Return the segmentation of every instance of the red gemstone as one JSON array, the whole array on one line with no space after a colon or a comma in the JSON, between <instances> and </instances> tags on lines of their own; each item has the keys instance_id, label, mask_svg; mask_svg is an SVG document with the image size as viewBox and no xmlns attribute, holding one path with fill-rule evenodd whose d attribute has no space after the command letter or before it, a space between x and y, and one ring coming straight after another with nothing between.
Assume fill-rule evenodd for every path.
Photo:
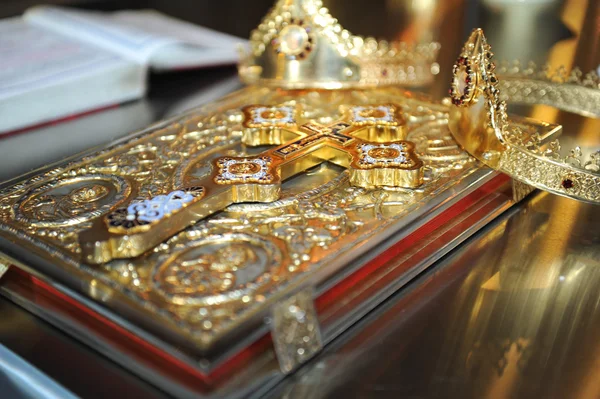
<instances>
[{"instance_id":1,"label":"red gemstone","mask_svg":"<svg viewBox=\"0 0 600 399\"><path fill-rule=\"evenodd\" d=\"M382 75L385 76L387 76L388 72L387 69L383 69L382 71Z\"/></svg>"},{"instance_id":2,"label":"red gemstone","mask_svg":"<svg viewBox=\"0 0 600 399\"><path fill-rule=\"evenodd\" d=\"M569 189L573 187L574 185L573 181L570 179L564 179L562 182L562 187L565 189Z\"/></svg>"}]
</instances>

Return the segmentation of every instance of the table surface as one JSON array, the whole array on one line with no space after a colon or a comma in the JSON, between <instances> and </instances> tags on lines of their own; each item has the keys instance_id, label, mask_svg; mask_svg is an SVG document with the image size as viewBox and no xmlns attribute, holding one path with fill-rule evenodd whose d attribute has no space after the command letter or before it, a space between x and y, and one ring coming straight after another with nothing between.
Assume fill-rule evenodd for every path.
<instances>
[{"instance_id":1,"label":"table surface","mask_svg":"<svg viewBox=\"0 0 600 399\"><path fill-rule=\"evenodd\" d=\"M273 392L272 397L301 398L373 397L450 398L531 398L600 398L600 247L600 207L536 191L528 200L508 211L431 268L353 328ZM600 25L600 5L594 0L538 1L524 4L506 0L466 1L460 0L430 1L430 8L410 8L411 1L387 2L385 22L398 13L404 17L393 37L439 39L444 47L439 59L443 69L436 83L426 90L438 97L448 86L451 63L472 25L483 26L498 58L518 58L580 66L585 70L600 64ZM0 182L89 148L106 143L155 121L219 97L240 86L233 67L152 76L148 98L74 120L0 139ZM0 299L0 342L76 394L83 397L161 397L165 394L5 299ZM600 121L588 120L541 106L516 111L561 124L584 137L600 132ZM330 1L331 9L350 30L373 29L358 20L358 10L372 5L364 0L345 8L342 1ZM209 7L210 14L193 21L208 24L225 15L225 8L235 6L239 17L247 2L233 1ZM165 2L153 2L153 6L177 16L185 15L183 2L173 1L170 6ZM262 2L251 12L259 18L269 2ZM235 33L229 20L223 28ZM249 29L257 22L243 20ZM364 18L373 22L377 17L370 14Z\"/></svg>"}]
</instances>

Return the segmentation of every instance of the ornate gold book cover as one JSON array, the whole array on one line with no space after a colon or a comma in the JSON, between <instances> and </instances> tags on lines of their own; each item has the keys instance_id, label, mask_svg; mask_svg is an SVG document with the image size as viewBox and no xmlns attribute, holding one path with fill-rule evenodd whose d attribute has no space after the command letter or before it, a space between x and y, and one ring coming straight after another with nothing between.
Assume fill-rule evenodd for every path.
<instances>
[{"instance_id":1,"label":"ornate gold book cover","mask_svg":"<svg viewBox=\"0 0 600 399\"><path fill-rule=\"evenodd\" d=\"M155 127L118 145L94 153L2 189L0 215L2 236L48 260L61 269L77 275L92 286L106 286L106 290L119 292L157 318L163 318L187 334L202 347L208 346L284 288L301 280L312 272L329 267L335 270L349 248L355 253L359 242L365 248L375 246L377 238L389 235L401 219L405 224L430 210L437 197L448 198L448 190L482 178L480 167L452 141L446 124L447 110L445 106L427 102L399 89L294 93L250 88L202 109ZM89 264L83 259L79 236L105 214L127 221L126 216L109 213L131 203L169 194L183 187L201 187L215 168L214 159L224 156L247 156L265 151L264 147L247 147L240 143L244 128L244 107L248 104L288 104L302 109L297 125L316 121L324 126L346 118L342 107L374 104L398 103L406 119L407 138L415 144L415 153L424 164L424 184L417 189L387 187L370 189L350 185L350 172L331 162L320 160L304 173L283 183L280 198L274 202L233 204L159 244L141 256L131 259L117 259L99 265Z\"/></svg>"},{"instance_id":2,"label":"ornate gold book cover","mask_svg":"<svg viewBox=\"0 0 600 399\"><path fill-rule=\"evenodd\" d=\"M447 125L448 107L395 87L362 91L291 91L248 88L203 108L155 126L116 145L89 154L3 188L0 194L0 233L5 254L14 262L64 283L143 326L152 326L158 336L173 336L202 353L293 292L304 286L314 286L356 266L354 260L382 251L384 240L393 235L401 238L433 218L452 203L498 175L482 168L453 142ZM422 163L422 184L415 188L391 187L365 188L351 182L352 172L333 159L315 158L307 170L283 182L278 200L264 203L243 202L230 205L167 239L139 256L96 264L85 261L79 239L101 219L128 221L119 211L130 205L193 187L203 187L222 171L214 160L221 157L254 157L282 146L249 147L241 142L250 129L244 125L248 104L275 104L299 110L292 131L308 124L326 127L338 121L353 121L348 109L374 110L381 104L394 104L403 115L406 140L414 143L414 157ZM367 125L348 137L364 145L359 137L369 132ZM395 156L399 153L382 148L371 155ZM283 133L284 146L298 140ZM43 267L28 263L32 255Z\"/></svg>"}]
</instances>

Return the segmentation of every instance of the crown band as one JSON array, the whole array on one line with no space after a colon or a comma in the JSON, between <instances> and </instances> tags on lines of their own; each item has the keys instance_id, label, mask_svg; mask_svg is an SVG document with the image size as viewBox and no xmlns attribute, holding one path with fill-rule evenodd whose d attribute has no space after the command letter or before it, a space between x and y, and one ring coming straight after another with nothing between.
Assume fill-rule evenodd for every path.
<instances>
[{"instance_id":1,"label":"crown band","mask_svg":"<svg viewBox=\"0 0 600 399\"><path fill-rule=\"evenodd\" d=\"M439 66L435 61L440 47L438 43L411 45L401 42L378 41L372 38L364 38L352 34L343 28L323 5L321 0L280 0L251 34L251 49L249 54L243 55L239 67L240 78L246 83L294 89L312 88L333 89L353 87L366 87L386 85L401 85L416 86L429 83L439 71Z\"/></svg>"},{"instance_id":2,"label":"crown band","mask_svg":"<svg viewBox=\"0 0 600 399\"><path fill-rule=\"evenodd\" d=\"M501 99L517 104L543 104L551 106L567 111L590 117L600 117L600 78L594 70L584 75L577 67L569 73L562 67L552 71L547 67L540 69L532 61L523 67L520 62L516 61L512 63L503 62L498 65L497 72L499 79L499 88L501 92Z\"/></svg>"}]
</instances>

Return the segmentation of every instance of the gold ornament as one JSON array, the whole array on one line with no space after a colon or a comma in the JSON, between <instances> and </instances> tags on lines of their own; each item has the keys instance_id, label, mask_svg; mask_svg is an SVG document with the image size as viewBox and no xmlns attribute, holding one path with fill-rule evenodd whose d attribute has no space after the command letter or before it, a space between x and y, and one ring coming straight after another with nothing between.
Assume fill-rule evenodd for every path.
<instances>
[{"instance_id":1,"label":"gold ornament","mask_svg":"<svg viewBox=\"0 0 600 399\"><path fill-rule=\"evenodd\" d=\"M401 42L378 41L374 39L357 36L345 30L323 5L321 0L279 0L257 28L251 34L249 54L243 54L239 68L240 76L245 83L266 86L272 86L290 89L313 88L336 89L352 87L369 87L387 85L403 85L416 86L430 83L439 71L439 66L435 61L440 47L439 43L431 43L411 45Z\"/></svg>"},{"instance_id":2,"label":"gold ornament","mask_svg":"<svg viewBox=\"0 0 600 399\"><path fill-rule=\"evenodd\" d=\"M455 106L451 113L449 126L456 140L472 155L487 165L531 186L560 195L600 204L600 151L592 152L588 160L582 160L580 147L574 148L566 158L559 155L560 145L556 138L562 131L562 126L538 121L542 129L531 129L529 120L514 118L509 121L506 110L506 101L533 104L545 104L587 116L600 117L600 80L594 72L584 76L577 69L568 76L561 70L554 74L544 70L538 72L532 64L522 70L519 63L511 66L504 64L498 71L492 59L492 52L481 29L476 29L466 43L454 69L454 76L450 93L452 102Z\"/></svg>"}]
</instances>

